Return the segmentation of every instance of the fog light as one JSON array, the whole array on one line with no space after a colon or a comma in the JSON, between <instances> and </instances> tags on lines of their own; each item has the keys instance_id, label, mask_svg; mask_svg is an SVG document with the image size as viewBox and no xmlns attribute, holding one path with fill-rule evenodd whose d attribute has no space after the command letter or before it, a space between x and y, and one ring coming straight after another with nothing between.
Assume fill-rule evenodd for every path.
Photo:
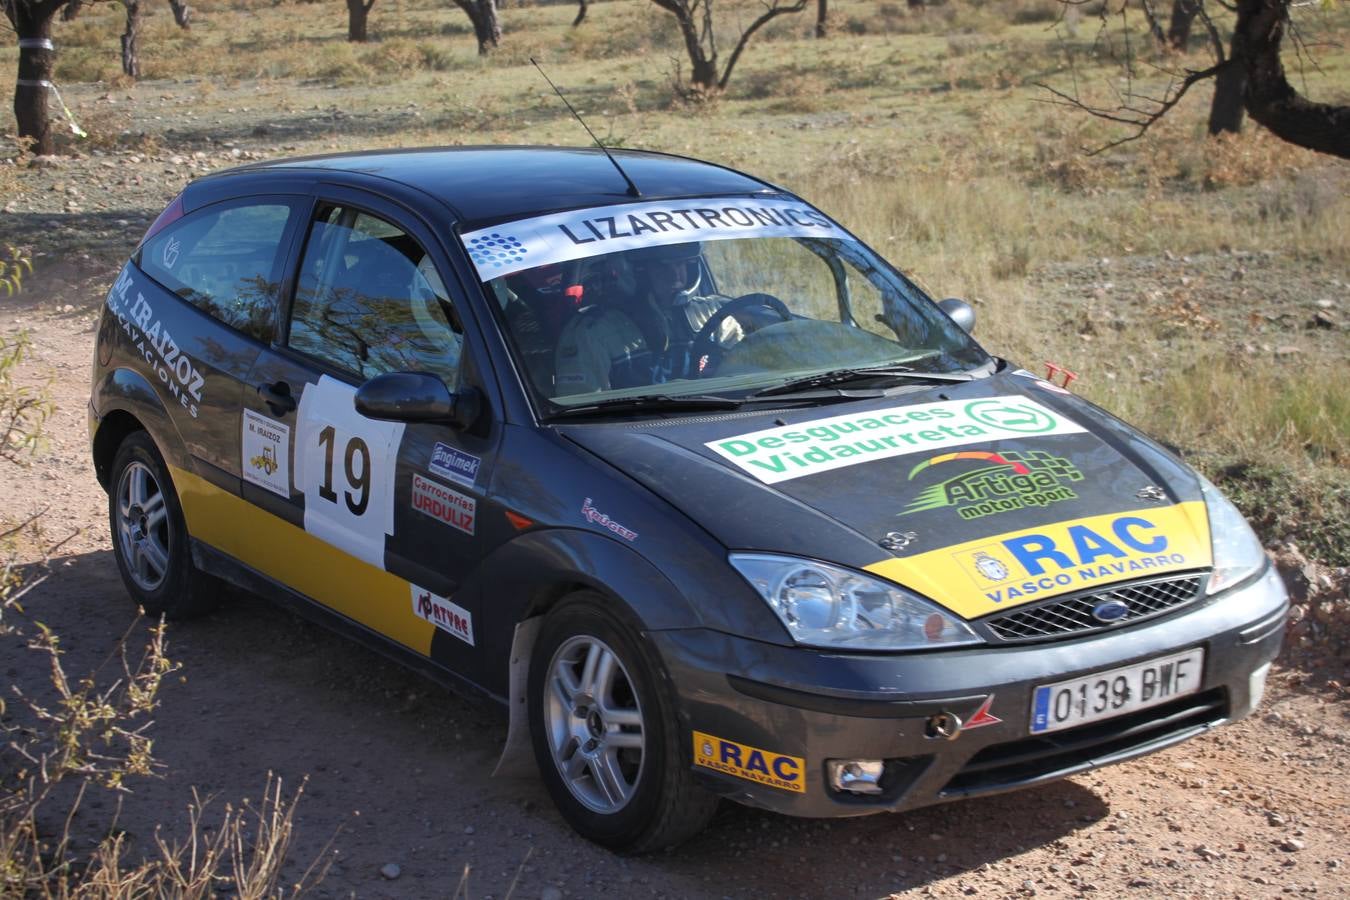
<instances>
[{"instance_id":1,"label":"fog light","mask_svg":"<svg viewBox=\"0 0 1350 900\"><path fill-rule=\"evenodd\" d=\"M880 782L885 764L880 760L827 760L827 772L830 785L834 790L860 794L878 794L882 792Z\"/></svg>"}]
</instances>

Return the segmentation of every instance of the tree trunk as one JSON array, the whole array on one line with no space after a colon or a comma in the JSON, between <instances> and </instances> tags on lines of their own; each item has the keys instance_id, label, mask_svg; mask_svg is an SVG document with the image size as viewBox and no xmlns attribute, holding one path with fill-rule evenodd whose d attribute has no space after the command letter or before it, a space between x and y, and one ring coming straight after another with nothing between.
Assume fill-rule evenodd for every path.
<instances>
[{"instance_id":1,"label":"tree trunk","mask_svg":"<svg viewBox=\"0 0 1350 900\"><path fill-rule=\"evenodd\" d=\"M1280 57L1280 49L1288 16L1288 0L1239 0L1233 40L1233 57L1246 60L1245 106L1252 118L1283 140L1310 149L1344 158L1350 158L1350 106L1312 102L1301 96L1288 81Z\"/></svg>"},{"instance_id":2,"label":"tree trunk","mask_svg":"<svg viewBox=\"0 0 1350 900\"><path fill-rule=\"evenodd\" d=\"M1186 49L1189 42L1192 26L1198 10L1195 0L1174 0L1169 25L1166 36L1168 45L1173 49L1180 51Z\"/></svg>"},{"instance_id":3,"label":"tree trunk","mask_svg":"<svg viewBox=\"0 0 1350 900\"><path fill-rule=\"evenodd\" d=\"M54 16L65 0L44 0L44 2L10 2L2 5L19 39L20 46L17 71L17 80L13 102L18 134L21 141L31 142L31 152L40 155L49 155L55 152L49 108L49 95L54 65L54 51L50 42Z\"/></svg>"},{"instance_id":4,"label":"tree trunk","mask_svg":"<svg viewBox=\"0 0 1350 900\"><path fill-rule=\"evenodd\" d=\"M827 16L828 18L828 0L818 0L817 9L817 19L815 29L815 38L823 38L827 37L828 31Z\"/></svg>"},{"instance_id":5,"label":"tree trunk","mask_svg":"<svg viewBox=\"0 0 1350 900\"><path fill-rule=\"evenodd\" d=\"M1244 116L1244 93L1247 77L1246 61L1239 57L1236 39L1227 65L1219 71L1215 78L1215 87L1208 124L1208 133L1212 136L1228 133L1235 134L1241 132Z\"/></svg>"},{"instance_id":6,"label":"tree trunk","mask_svg":"<svg viewBox=\"0 0 1350 900\"><path fill-rule=\"evenodd\" d=\"M349 15L348 42L364 42L368 41L367 26L368 14L374 1L372 0L368 3L363 0L347 0L347 6Z\"/></svg>"},{"instance_id":7,"label":"tree trunk","mask_svg":"<svg viewBox=\"0 0 1350 900\"><path fill-rule=\"evenodd\" d=\"M453 0L470 19L474 29L479 55L486 55L500 44L501 29L496 0Z\"/></svg>"},{"instance_id":8,"label":"tree trunk","mask_svg":"<svg viewBox=\"0 0 1350 900\"><path fill-rule=\"evenodd\" d=\"M588 9L588 0L578 0L579 4L578 12L572 24L572 27L576 27L582 24L587 15Z\"/></svg>"},{"instance_id":9,"label":"tree trunk","mask_svg":"<svg viewBox=\"0 0 1350 900\"><path fill-rule=\"evenodd\" d=\"M125 30L121 37L121 60L123 72L129 77L140 78L140 68L138 54L138 42L141 26L141 15L140 0L122 0L126 13L126 25Z\"/></svg>"},{"instance_id":10,"label":"tree trunk","mask_svg":"<svg viewBox=\"0 0 1350 900\"><path fill-rule=\"evenodd\" d=\"M191 10L188 4L185 0L168 0L176 23L181 28L186 30L190 28Z\"/></svg>"},{"instance_id":11,"label":"tree trunk","mask_svg":"<svg viewBox=\"0 0 1350 900\"><path fill-rule=\"evenodd\" d=\"M478 40L478 50L480 55L486 55L490 50L499 47L502 33L496 0L477 0L477 4L480 10L481 28L476 27L476 36Z\"/></svg>"}]
</instances>

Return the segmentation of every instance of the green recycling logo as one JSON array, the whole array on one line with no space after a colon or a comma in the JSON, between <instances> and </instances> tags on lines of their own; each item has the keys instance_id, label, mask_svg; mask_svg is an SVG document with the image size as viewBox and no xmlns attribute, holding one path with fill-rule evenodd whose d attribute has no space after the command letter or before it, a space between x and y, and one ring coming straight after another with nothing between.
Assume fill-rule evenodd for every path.
<instances>
[{"instance_id":1,"label":"green recycling logo","mask_svg":"<svg viewBox=\"0 0 1350 900\"><path fill-rule=\"evenodd\" d=\"M973 420L993 429L1028 434L1036 434L1052 431L1058 424L1056 418L1037 405L1019 403L1004 399L987 399L972 402L966 405L965 412Z\"/></svg>"}]
</instances>

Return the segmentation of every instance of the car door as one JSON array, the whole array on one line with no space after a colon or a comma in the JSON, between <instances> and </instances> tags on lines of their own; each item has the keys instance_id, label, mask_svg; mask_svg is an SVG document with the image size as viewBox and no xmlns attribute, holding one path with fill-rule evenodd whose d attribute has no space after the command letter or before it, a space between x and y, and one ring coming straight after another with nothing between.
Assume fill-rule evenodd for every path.
<instances>
[{"instance_id":1,"label":"car door","mask_svg":"<svg viewBox=\"0 0 1350 900\"><path fill-rule=\"evenodd\" d=\"M462 672L473 668L477 603L458 590L490 544L503 538L504 517L493 517L499 527L485 528L486 496L499 429L488 410L475 428L458 430L442 424L377 421L355 412L355 390L370 377L399 370L435 373L453 391L467 383L480 383L458 311L464 308L428 247L436 246L422 224L397 207L360 192L333 190L318 202L304 242L284 334L255 362L244 397L241 439L245 498L287 524L286 529L246 537L240 559L307 597L415 651Z\"/></svg>"}]
</instances>

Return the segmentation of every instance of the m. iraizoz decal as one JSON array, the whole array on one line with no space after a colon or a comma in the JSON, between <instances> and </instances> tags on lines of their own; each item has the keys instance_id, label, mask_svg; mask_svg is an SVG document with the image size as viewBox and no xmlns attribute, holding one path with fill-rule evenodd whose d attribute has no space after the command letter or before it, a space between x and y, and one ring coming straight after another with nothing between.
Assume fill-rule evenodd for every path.
<instances>
[{"instance_id":1,"label":"m. iraizoz decal","mask_svg":"<svg viewBox=\"0 0 1350 900\"><path fill-rule=\"evenodd\" d=\"M882 409L811 421L798 425L773 428L708 442L707 447L763 483L774 483L866 462L1030 433L1042 436L1078 433L1085 430L1073 421L1034 402L1017 396L971 401L948 401Z\"/></svg>"},{"instance_id":2,"label":"m. iraizoz decal","mask_svg":"<svg viewBox=\"0 0 1350 900\"><path fill-rule=\"evenodd\" d=\"M193 417L197 418L205 379L199 368L181 349L170 333L156 316L152 305L139 290L131 300L132 282L129 265L122 270L107 299L107 305L134 346L138 355L143 357L170 395Z\"/></svg>"},{"instance_id":3,"label":"m. iraizoz decal","mask_svg":"<svg viewBox=\"0 0 1350 900\"><path fill-rule=\"evenodd\" d=\"M476 481L481 459L438 441L435 445L427 468L431 472L468 487L473 487Z\"/></svg>"},{"instance_id":4,"label":"m. iraizoz decal","mask_svg":"<svg viewBox=\"0 0 1350 900\"><path fill-rule=\"evenodd\" d=\"M509 222L465 234L461 238L481 278L488 280L530 268L624 250L679 243L743 238L782 237L827 238L850 241L855 240L827 216L802 201L773 198L710 198L694 200L647 202L591 208Z\"/></svg>"},{"instance_id":5,"label":"m. iraizoz decal","mask_svg":"<svg viewBox=\"0 0 1350 900\"><path fill-rule=\"evenodd\" d=\"M695 765L704 768L772 787L797 793L805 793L805 759L760 749L697 731L693 731L693 753Z\"/></svg>"},{"instance_id":6,"label":"m. iraizoz decal","mask_svg":"<svg viewBox=\"0 0 1350 900\"><path fill-rule=\"evenodd\" d=\"M449 633L473 647L474 645L473 621L470 612L454 603L449 599L435 594L414 584L410 584L413 611L415 615L431 623L441 630Z\"/></svg>"},{"instance_id":7,"label":"m. iraizoz decal","mask_svg":"<svg viewBox=\"0 0 1350 900\"><path fill-rule=\"evenodd\" d=\"M1193 501L1172 506L1093 516L987 537L908 557L884 560L865 569L919 592L968 619L1021 604L1109 584L1178 571L1203 569L1211 564L1209 529L1203 502Z\"/></svg>"},{"instance_id":8,"label":"m. iraizoz decal","mask_svg":"<svg viewBox=\"0 0 1350 900\"><path fill-rule=\"evenodd\" d=\"M243 478L286 498L290 497L289 457L290 453L290 431L289 426L245 408L243 412L241 443L241 469Z\"/></svg>"},{"instance_id":9,"label":"m. iraizoz decal","mask_svg":"<svg viewBox=\"0 0 1350 900\"><path fill-rule=\"evenodd\" d=\"M475 534L476 500L437 482L414 473L412 478L411 495L411 505L413 509L469 535Z\"/></svg>"}]
</instances>

